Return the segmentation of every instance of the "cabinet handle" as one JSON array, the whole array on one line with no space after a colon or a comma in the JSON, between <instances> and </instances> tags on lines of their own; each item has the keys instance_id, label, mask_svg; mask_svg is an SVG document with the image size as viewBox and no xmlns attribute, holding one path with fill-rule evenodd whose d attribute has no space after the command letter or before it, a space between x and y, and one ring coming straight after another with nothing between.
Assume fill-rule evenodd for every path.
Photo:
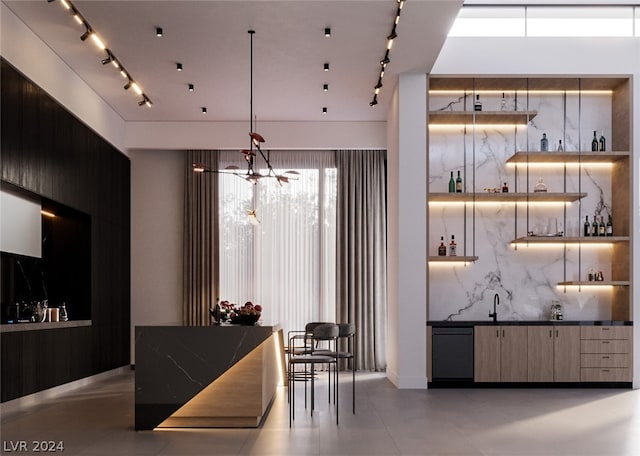
<instances>
[{"instance_id":1,"label":"cabinet handle","mask_svg":"<svg viewBox=\"0 0 640 456\"><path fill-rule=\"evenodd\" d=\"M606 340L601 342L604 344L608 344L611 342L607 340Z\"/></svg>"},{"instance_id":2,"label":"cabinet handle","mask_svg":"<svg viewBox=\"0 0 640 456\"><path fill-rule=\"evenodd\" d=\"M610 359L610 356L602 356L602 359Z\"/></svg>"},{"instance_id":3,"label":"cabinet handle","mask_svg":"<svg viewBox=\"0 0 640 456\"><path fill-rule=\"evenodd\" d=\"M607 372L607 373L611 371L607 369L602 369L601 372Z\"/></svg>"},{"instance_id":4,"label":"cabinet handle","mask_svg":"<svg viewBox=\"0 0 640 456\"><path fill-rule=\"evenodd\" d=\"M499 338L499 330L496 330L496 337Z\"/></svg>"},{"instance_id":5,"label":"cabinet handle","mask_svg":"<svg viewBox=\"0 0 640 456\"><path fill-rule=\"evenodd\" d=\"M549 336L551 339L552 335L552 330L550 330L549 332Z\"/></svg>"},{"instance_id":6,"label":"cabinet handle","mask_svg":"<svg viewBox=\"0 0 640 456\"><path fill-rule=\"evenodd\" d=\"M603 327L602 329L601 327L602 331L607 331L611 329L607 327Z\"/></svg>"},{"instance_id":7,"label":"cabinet handle","mask_svg":"<svg viewBox=\"0 0 640 456\"><path fill-rule=\"evenodd\" d=\"M559 330L556 329L556 338L559 337Z\"/></svg>"},{"instance_id":8,"label":"cabinet handle","mask_svg":"<svg viewBox=\"0 0 640 456\"><path fill-rule=\"evenodd\" d=\"M505 335L505 331L503 328L502 332L502 336L504 339Z\"/></svg>"}]
</instances>

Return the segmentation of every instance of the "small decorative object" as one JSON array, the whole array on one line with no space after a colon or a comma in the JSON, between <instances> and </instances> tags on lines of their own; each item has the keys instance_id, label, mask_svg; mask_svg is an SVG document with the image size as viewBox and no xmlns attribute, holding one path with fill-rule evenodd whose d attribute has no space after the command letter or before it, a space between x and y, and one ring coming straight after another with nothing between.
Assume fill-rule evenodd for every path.
<instances>
[{"instance_id":1,"label":"small decorative object","mask_svg":"<svg viewBox=\"0 0 640 456\"><path fill-rule=\"evenodd\" d=\"M562 307L559 301L553 300L551 306L551 320L563 320L563 314Z\"/></svg>"},{"instance_id":2,"label":"small decorative object","mask_svg":"<svg viewBox=\"0 0 640 456\"><path fill-rule=\"evenodd\" d=\"M547 192L547 186L544 182L542 177L540 177L534 188L534 192Z\"/></svg>"},{"instance_id":3,"label":"small decorative object","mask_svg":"<svg viewBox=\"0 0 640 456\"><path fill-rule=\"evenodd\" d=\"M503 91L500 105L500 111L506 111L507 109L507 102L505 97L505 93Z\"/></svg>"},{"instance_id":4,"label":"small decorative object","mask_svg":"<svg viewBox=\"0 0 640 456\"><path fill-rule=\"evenodd\" d=\"M247 301L243 306L239 308L235 308L230 314L230 321L232 324L247 325L254 325L261 317L262 306L258 304L254 305L251 301Z\"/></svg>"},{"instance_id":5,"label":"small decorative object","mask_svg":"<svg viewBox=\"0 0 640 456\"><path fill-rule=\"evenodd\" d=\"M507 182L504 182L501 189L502 193L507 193L509 192L509 188L508 187Z\"/></svg>"},{"instance_id":6,"label":"small decorative object","mask_svg":"<svg viewBox=\"0 0 640 456\"><path fill-rule=\"evenodd\" d=\"M543 133L543 136L540 141L540 149L543 153L544 152L548 151L548 140L546 134L547 133Z\"/></svg>"},{"instance_id":7,"label":"small decorative object","mask_svg":"<svg viewBox=\"0 0 640 456\"><path fill-rule=\"evenodd\" d=\"M563 152L564 150L562 143L562 140L559 140L559 143L557 147L557 152Z\"/></svg>"},{"instance_id":8,"label":"small decorative object","mask_svg":"<svg viewBox=\"0 0 640 456\"><path fill-rule=\"evenodd\" d=\"M598 271L595 275L595 281L604 281L603 271Z\"/></svg>"},{"instance_id":9,"label":"small decorative object","mask_svg":"<svg viewBox=\"0 0 640 456\"><path fill-rule=\"evenodd\" d=\"M482 103L480 100L480 99L479 95L476 95L476 98L474 104L474 111L482 111Z\"/></svg>"},{"instance_id":10,"label":"small decorative object","mask_svg":"<svg viewBox=\"0 0 640 456\"><path fill-rule=\"evenodd\" d=\"M68 312L66 308L66 303L64 302L62 302L60 307L59 310L59 320L63 322L64 322L68 321L69 317L68 316Z\"/></svg>"}]
</instances>

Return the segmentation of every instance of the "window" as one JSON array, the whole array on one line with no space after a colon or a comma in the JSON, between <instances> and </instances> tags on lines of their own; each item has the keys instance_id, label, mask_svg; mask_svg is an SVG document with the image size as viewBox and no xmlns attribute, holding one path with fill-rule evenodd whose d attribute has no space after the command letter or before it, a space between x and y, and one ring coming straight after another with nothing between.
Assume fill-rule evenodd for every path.
<instances>
[{"instance_id":1,"label":"window","mask_svg":"<svg viewBox=\"0 0 640 456\"><path fill-rule=\"evenodd\" d=\"M335 321L336 207L337 177L333 153L329 152L271 152L271 162L278 172L293 169L299 173L297 180L280 186L275 179L266 178L259 181L255 186L233 175L220 175L220 216L220 298L239 304L249 301L263 305L263 324L281 323L285 331L303 328L308 321ZM221 157L221 169L230 164L242 166L242 154L222 152ZM248 210L255 210L260 223L254 226L247 219ZM260 174L267 174L267 169L262 169Z\"/></svg>"}]
</instances>

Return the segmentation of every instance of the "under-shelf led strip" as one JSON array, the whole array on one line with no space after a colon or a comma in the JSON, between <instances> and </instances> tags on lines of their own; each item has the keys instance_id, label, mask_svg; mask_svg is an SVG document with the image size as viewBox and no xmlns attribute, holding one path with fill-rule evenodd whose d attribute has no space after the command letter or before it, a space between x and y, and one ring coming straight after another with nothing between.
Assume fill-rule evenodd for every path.
<instances>
[{"instance_id":1,"label":"under-shelf led strip","mask_svg":"<svg viewBox=\"0 0 640 456\"><path fill-rule=\"evenodd\" d=\"M123 66L120 60L118 60L112 50L107 47L84 17L73 4L70 0L60 0L61 5L70 12L77 23L85 27L85 31L80 38L84 42L89 36L96 46L107 54L106 58L101 61L103 65L110 63L118 70L121 76L128 80L124 87L125 90L132 88L134 92L143 98L138 102L139 106L145 105L150 108L152 103L149 97L141 88L139 84L135 81L127 70ZM46 0L50 3L55 0Z\"/></svg>"}]
</instances>

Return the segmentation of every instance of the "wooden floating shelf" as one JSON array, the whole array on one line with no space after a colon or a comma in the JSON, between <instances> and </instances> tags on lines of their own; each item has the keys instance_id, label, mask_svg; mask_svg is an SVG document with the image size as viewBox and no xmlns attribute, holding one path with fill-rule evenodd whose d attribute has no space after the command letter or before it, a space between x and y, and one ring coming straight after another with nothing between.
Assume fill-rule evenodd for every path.
<instances>
[{"instance_id":1,"label":"wooden floating shelf","mask_svg":"<svg viewBox=\"0 0 640 456\"><path fill-rule=\"evenodd\" d=\"M478 260L478 256L429 256L428 259L429 262L441 262L445 263L464 262L474 262Z\"/></svg>"},{"instance_id":2,"label":"wooden floating shelf","mask_svg":"<svg viewBox=\"0 0 640 456\"><path fill-rule=\"evenodd\" d=\"M559 152L521 151L516 153L507 159L506 163L573 163L613 163L630 157L630 152Z\"/></svg>"},{"instance_id":3,"label":"wooden floating shelf","mask_svg":"<svg viewBox=\"0 0 640 456\"><path fill-rule=\"evenodd\" d=\"M565 282L559 282L557 286L604 286L602 285L609 286L629 286L631 282L627 281L567 281Z\"/></svg>"},{"instance_id":4,"label":"wooden floating shelf","mask_svg":"<svg viewBox=\"0 0 640 456\"><path fill-rule=\"evenodd\" d=\"M494 124L503 125L512 125L514 124L525 125L537 115L537 111L429 111L429 124L436 125L457 124L472 125L470 124L481 125L490 125Z\"/></svg>"},{"instance_id":5,"label":"wooden floating shelf","mask_svg":"<svg viewBox=\"0 0 640 456\"><path fill-rule=\"evenodd\" d=\"M485 192L481 193L429 193L429 202L496 202L501 203L524 202L574 202L588 195L585 193L551 193L547 192L529 193L494 193Z\"/></svg>"},{"instance_id":6,"label":"wooden floating shelf","mask_svg":"<svg viewBox=\"0 0 640 456\"><path fill-rule=\"evenodd\" d=\"M629 242L629 236L610 236L608 237L604 236L584 237L540 236L528 236L526 237L521 237L511 241L512 244L555 244L559 243L568 244L611 244Z\"/></svg>"}]
</instances>

